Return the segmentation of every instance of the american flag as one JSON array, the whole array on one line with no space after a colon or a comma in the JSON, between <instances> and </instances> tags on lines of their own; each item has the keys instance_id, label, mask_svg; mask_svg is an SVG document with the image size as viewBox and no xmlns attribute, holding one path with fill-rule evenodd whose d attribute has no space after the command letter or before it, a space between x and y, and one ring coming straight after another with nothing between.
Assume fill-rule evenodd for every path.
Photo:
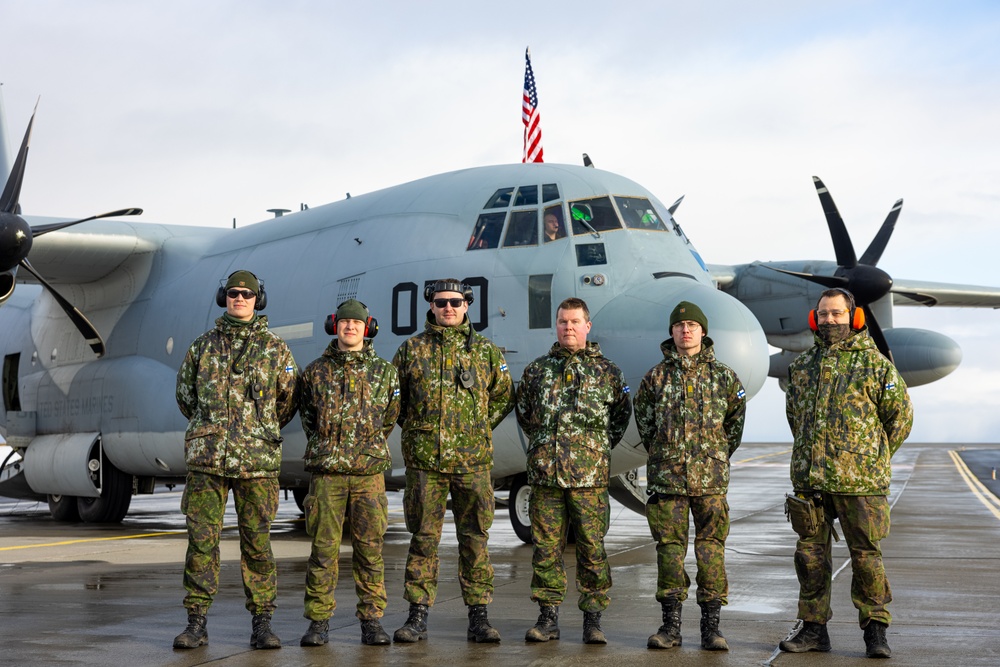
<instances>
[{"instance_id":1,"label":"american flag","mask_svg":"<svg viewBox=\"0 0 1000 667\"><path fill-rule=\"evenodd\" d=\"M522 119L525 127L524 132L524 148L522 162L543 162L543 150L541 142L540 116L538 110L538 102L536 85L530 59L530 49L526 49L526 62L523 91L522 114Z\"/></svg>"}]
</instances>

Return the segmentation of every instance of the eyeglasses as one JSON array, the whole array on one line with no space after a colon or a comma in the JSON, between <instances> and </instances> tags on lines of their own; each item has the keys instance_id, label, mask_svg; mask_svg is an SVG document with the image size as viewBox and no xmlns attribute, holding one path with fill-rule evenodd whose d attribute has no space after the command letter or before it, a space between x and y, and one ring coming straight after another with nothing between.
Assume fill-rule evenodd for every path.
<instances>
[{"instance_id":1,"label":"eyeglasses","mask_svg":"<svg viewBox=\"0 0 1000 667\"><path fill-rule=\"evenodd\" d=\"M434 306L438 308L444 308L449 305L453 308L459 308L467 301L463 298L437 298L433 300Z\"/></svg>"},{"instance_id":2,"label":"eyeglasses","mask_svg":"<svg viewBox=\"0 0 1000 667\"><path fill-rule=\"evenodd\" d=\"M848 311L840 309L834 310L823 310L817 311L817 317L821 318L825 318L829 317L835 319L840 317L847 313Z\"/></svg>"},{"instance_id":3,"label":"eyeglasses","mask_svg":"<svg viewBox=\"0 0 1000 667\"><path fill-rule=\"evenodd\" d=\"M701 327L700 323L691 321L682 321L674 324L673 327L682 330L685 328L691 331L695 331Z\"/></svg>"},{"instance_id":4,"label":"eyeglasses","mask_svg":"<svg viewBox=\"0 0 1000 667\"><path fill-rule=\"evenodd\" d=\"M243 289L237 289L234 288L227 290L226 294L229 299L236 299L237 297L241 297L245 300L249 300L256 296L254 292L249 290Z\"/></svg>"}]
</instances>

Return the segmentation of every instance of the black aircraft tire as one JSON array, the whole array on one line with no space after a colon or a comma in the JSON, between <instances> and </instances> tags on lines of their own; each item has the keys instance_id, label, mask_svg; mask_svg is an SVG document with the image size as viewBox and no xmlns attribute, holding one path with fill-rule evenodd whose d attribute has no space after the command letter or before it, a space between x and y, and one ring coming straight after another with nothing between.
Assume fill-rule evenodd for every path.
<instances>
[{"instance_id":1,"label":"black aircraft tire","mask_svg":"<svg viewBox=\"0 0 1000 667\"><path fill-rule=\"evenodd\" d=\"M57 495L47 495L47 500L50 512L54 520L58 522L72 523L80 521L77 499L75 496Z\"/></svg>"},{"instance_id":2,"label":"black aircraft tire","mask_svg":"<svg viewBox=\"0 0 1000 667\"><path fill-rule=\"evenodd\" d=\"M103 464L103 478L104 486L102 496L98 498L84 497L76 498L80 517L86 523L120 523L127 513L132 499L132 476L124 473L118 469L105 457Z\"/></svg>"},{"instance_id":3,"label":"black aircraft tire","mask_svg":"<svg viewBox=\"0 0 1000 667\"><path fill-rule=\"evenodd\" d=\"M528 512L531 489L527 482L527 473L521 473L513 477L509 495L509 513L511 524L517 537L523 542L528 544L532 543L531 525Z\"/></svg>"},{"instance_id":4,"label":"black aircraft tire","mask_svg":"<svg viewBox=\"0 0 1000 667\"><path fill-rule=\"evenodd\" d=\"M293 487L291 490L295 502L299 510L304 513L304 503L305 499L308 494L308 487Z\"/></svg>"}]
</instances>

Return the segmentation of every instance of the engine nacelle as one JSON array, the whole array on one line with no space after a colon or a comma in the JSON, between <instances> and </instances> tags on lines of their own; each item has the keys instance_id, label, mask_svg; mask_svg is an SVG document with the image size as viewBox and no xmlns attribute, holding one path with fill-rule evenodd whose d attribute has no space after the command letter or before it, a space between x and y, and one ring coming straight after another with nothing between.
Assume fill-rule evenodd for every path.
<instances>
[{"instance_id":1,"label":"engine nacelle","mask_svg":"<svg viewBox=\"0 0 1000 667\"><path fill-rule=\"evenodd\" d=\"M962 358L961 348L956 342L944 335L933 331L911 328L894 328L884 331L886 340L892 352L895 364L909 387L924 385L940 379L951 373L960 365Z\"/></svg>"}]
</instances>

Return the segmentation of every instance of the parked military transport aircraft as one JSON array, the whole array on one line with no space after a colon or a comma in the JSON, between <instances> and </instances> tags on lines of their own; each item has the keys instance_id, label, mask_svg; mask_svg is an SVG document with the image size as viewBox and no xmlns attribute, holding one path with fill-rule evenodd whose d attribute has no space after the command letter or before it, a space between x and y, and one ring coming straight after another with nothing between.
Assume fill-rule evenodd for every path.
<instances>
[{"instance_id":1,"label":"parked military transport aircraft","mask_svg":"<svg viewBox=\"0 0 1000 667\"><path fill-rule=\"evenodd\" d=\"M271 329L284 338L301 366L316 358L329 342L322 323L341 301L354 296L367 304L382 326L374 344L389 359L403 339L423 329L426 306L420 295L427 281L456 277L471 285L476 296L469 312L473 325L503 348L514 378L554 342L554 306L569 295L584 298L592 309L593 335L634 386L661 355L658 345L667 335L667 314L680 299L698 302L709 318L718 356L734 368L752 397L768 376L783 377L789 361L812 341L804 316L825 285L845 285L857 294L884 353L891 353L907 381L914 386L946 375L958 365L961 352L952 340L931 331L892 329L892 304L1000 307L1000 289L893 280L876 267L902 203L895 205L880 233L859 261L826 188L816 182L834 241L837 260L707 267L664 203L640 185L613 173L577 165L523 164L480 167L438 175L233 230L96 219L136 214L131 208L79 222L21 217L18 202L31 131L30 123L0 200L0 348L3 359L0 430L14 451L0 467L0 495L46 499L57 520L121 521L134 493L151 493L157 483L179 483L184 475L183 437L186 423L174 404L175 373L190 343L221 314L214 297L220 280L236 269L250 269L264 280ZM494 432L496 482L511 486L511 518L519 537L527 539L524 439L511 416ZM646 459L633 426L613 455L614 497L639 510L644 499L633 473ZM303 469L304 437L297 418L286 429L280 484L302 500L309 480ZM386 476L390 487L400 488L403 482L398 428L390 442L396 467ZM560 237L546 243L541 222L550 213L560 221ZM768 343L782 350L768 361Z\"/></svg>"}]
</instances>

